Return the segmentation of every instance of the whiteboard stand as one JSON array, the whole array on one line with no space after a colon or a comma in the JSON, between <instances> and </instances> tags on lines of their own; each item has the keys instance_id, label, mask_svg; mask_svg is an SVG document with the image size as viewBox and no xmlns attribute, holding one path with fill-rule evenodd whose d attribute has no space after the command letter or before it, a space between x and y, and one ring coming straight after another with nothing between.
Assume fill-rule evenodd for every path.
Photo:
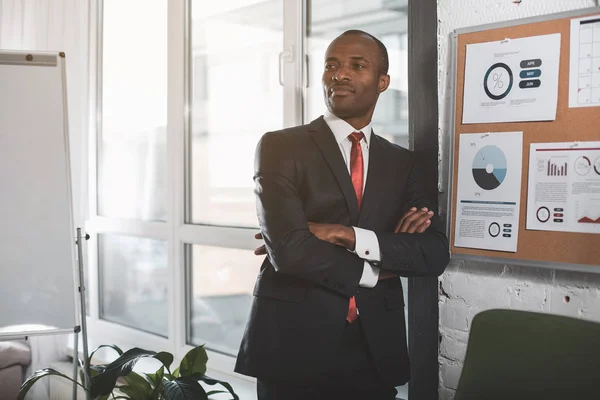
<instances>
[{"instance_id":1,"label":"whiteboard stand","mask_svg":"<svg viewBox=\"0 0 600 400\"><path fill-rule=\"evenodd\" d=\"M83 356L83 385L86 389L86 399L91 400L91 392L90 394L91 384L90 377L88 373L89 369L88 337L87 332L86 313L85 290L86 292L84 277L82 233L81 228L77 228L77 245L78 259L79 285L81 320L81 326L75 331L74 342L74 355L73 359L74 367L73 400L77 399L77 384L78 378L77 374L78 368L78 341L79 332L82 332ZM89 235L85 234L85 240L89 240Z\"/></svg>"},{"instance_id":2,"label":"whiteboard stand","mask_svg":"<svg viewBox=\"0 0 600 400\"><path fill-rule=\"evenodd\" d=\"M78 358L78 333L77 331L74 335L74 344L73 371L73 378L72 378L74 381L73 386L72 399L75 400L77 399L77 395L78 387L77 383L78 379L78 365L79 367ZM84 378L85 380L85 376L84 374ZM84 385L85 387L85 382Z\"/></svg>"},{"instance_id":3,"label":"whiteboard stand","mask_svg":"<svg viewBox=\"0 0 600 400\"><path fill-rule=\"evenodd\" d=\"M88 374L88 345L81 228L77 228L76 250L73 232L74 227L70 168L66 76L66 61L64 52L0 51L0 186L3 190L0 200L0 274L11 279L0 279L0 340L26 339L35 335L75 334L76 347L81 332L83 345L83 383L89 400L90 378ZM79 363L79 354L76 350L74 364ZM77 250L78 264L74 258Z\"/></svg>"}]
</instances>

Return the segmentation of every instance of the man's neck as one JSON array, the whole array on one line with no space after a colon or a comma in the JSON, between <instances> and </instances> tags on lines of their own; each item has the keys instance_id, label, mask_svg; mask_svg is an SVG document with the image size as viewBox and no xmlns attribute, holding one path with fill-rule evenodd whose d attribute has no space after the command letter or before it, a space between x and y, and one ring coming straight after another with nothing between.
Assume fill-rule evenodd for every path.
<instances>
[{"instance_id":1,"label":"man's neck","mask_svg":"<svg viewBox=\"0 0 600 400\"><path fill-rule=\"evenodd\" d=\"M371 121L371 118L360 117L358 118L341 118L354 128L354 129L359 130L363 128L368 125Z\"/></svg>"},{"instance_id":2,"label":"man's neck","mask_svg":"<svg viewBox=\"0 0 600 400\"><path fill-rule=\"evenodd\" d=\"M363 128L371 123L372 115L372 113L369 113L369 114L361 116L357 116L351 117L335 115L337 117L343 120L353 127L354 129L359 130ZM331 113L334 115L336 114Z\"/></svg>"}]
</instances>

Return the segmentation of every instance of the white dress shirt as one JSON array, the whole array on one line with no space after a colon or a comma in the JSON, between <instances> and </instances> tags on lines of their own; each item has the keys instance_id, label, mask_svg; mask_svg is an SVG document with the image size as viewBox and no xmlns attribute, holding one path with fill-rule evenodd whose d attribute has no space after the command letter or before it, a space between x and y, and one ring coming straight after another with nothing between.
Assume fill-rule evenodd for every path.
<instances>
[{"instance_id":1,"label":"white dress shirt","mask_svg":"<svg viewBox=\"0 0 600 400\"><path fill-rule=\"evenodd\" d=\"M371 123L361 129L357 130L345 121L327 111L324 115L325 121L333 133L338 144L349 173L350 175L350 159L352 142L347 138L351 133L361 131L365 136L360 142L363 155L364 172L363 189L365 188L369 162L369 145L372 133ZM379 268L373 266L366 260L375 261L381 261L379 244L376 234L372 231L356 227L352 227L355 233L355 248L354 253L364 260L363 273L359 285L363 287L373 288L377 283L379 274Z\"/></svg>"}]
</instances>

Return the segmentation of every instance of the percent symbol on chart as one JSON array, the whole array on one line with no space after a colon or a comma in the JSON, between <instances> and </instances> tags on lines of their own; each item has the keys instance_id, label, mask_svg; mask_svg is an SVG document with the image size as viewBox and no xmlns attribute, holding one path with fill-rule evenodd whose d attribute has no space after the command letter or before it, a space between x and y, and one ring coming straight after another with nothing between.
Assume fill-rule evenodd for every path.
<instances>
[{"instance_id":1,"label":"percent symbol on chart","mask_svg":"<svg viewBox=\"0 0 600 400\"><path fill-rule=\"evenodd\" d=\"M506 63L496 63L489 67L485 74L483 81L483 87L486 94L491 100L500 100L506 97L511 91L513 83L513 76L511 68Z\"/></svg>"},{"instance_id":2,"label":"percent symbol on chart","mask_svg":"<svg viewBox=\"0 0 600 400\"><path fill-rule=\"evenodd\" d=\"M504 84L503 80L501 79L503 74L504 73L497 74L499 73L495 73L492 78L495 83L494 86L494 88L503 88Z\"/></svg>"}]
</instances>

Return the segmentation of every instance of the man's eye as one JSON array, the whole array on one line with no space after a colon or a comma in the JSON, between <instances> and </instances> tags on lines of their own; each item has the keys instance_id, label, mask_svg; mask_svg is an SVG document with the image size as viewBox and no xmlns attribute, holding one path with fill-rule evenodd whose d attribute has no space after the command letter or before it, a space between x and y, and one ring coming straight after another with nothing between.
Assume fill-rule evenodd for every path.
<instances>
[{"instance_id":1,"label":"man's eye","mask_svg":"<svg viewBox=\"0 0 600 400\"><path fill-rule=\"evenodd\" d=\"M361 64L354 64L354 68L357 69L364 69L365 67L365 65Z\"/></svg>"},{"instance_id":2,"label":"man's eye","mask_svg":"<svg viewBox=\"0 0 600 400\"><path fill-rule=\"evenodd\" d=\"M331 70L335 68L335 65L331 64L326 64L325 66L325 70L327 71Z\"/></svg>"}]
</instances>

